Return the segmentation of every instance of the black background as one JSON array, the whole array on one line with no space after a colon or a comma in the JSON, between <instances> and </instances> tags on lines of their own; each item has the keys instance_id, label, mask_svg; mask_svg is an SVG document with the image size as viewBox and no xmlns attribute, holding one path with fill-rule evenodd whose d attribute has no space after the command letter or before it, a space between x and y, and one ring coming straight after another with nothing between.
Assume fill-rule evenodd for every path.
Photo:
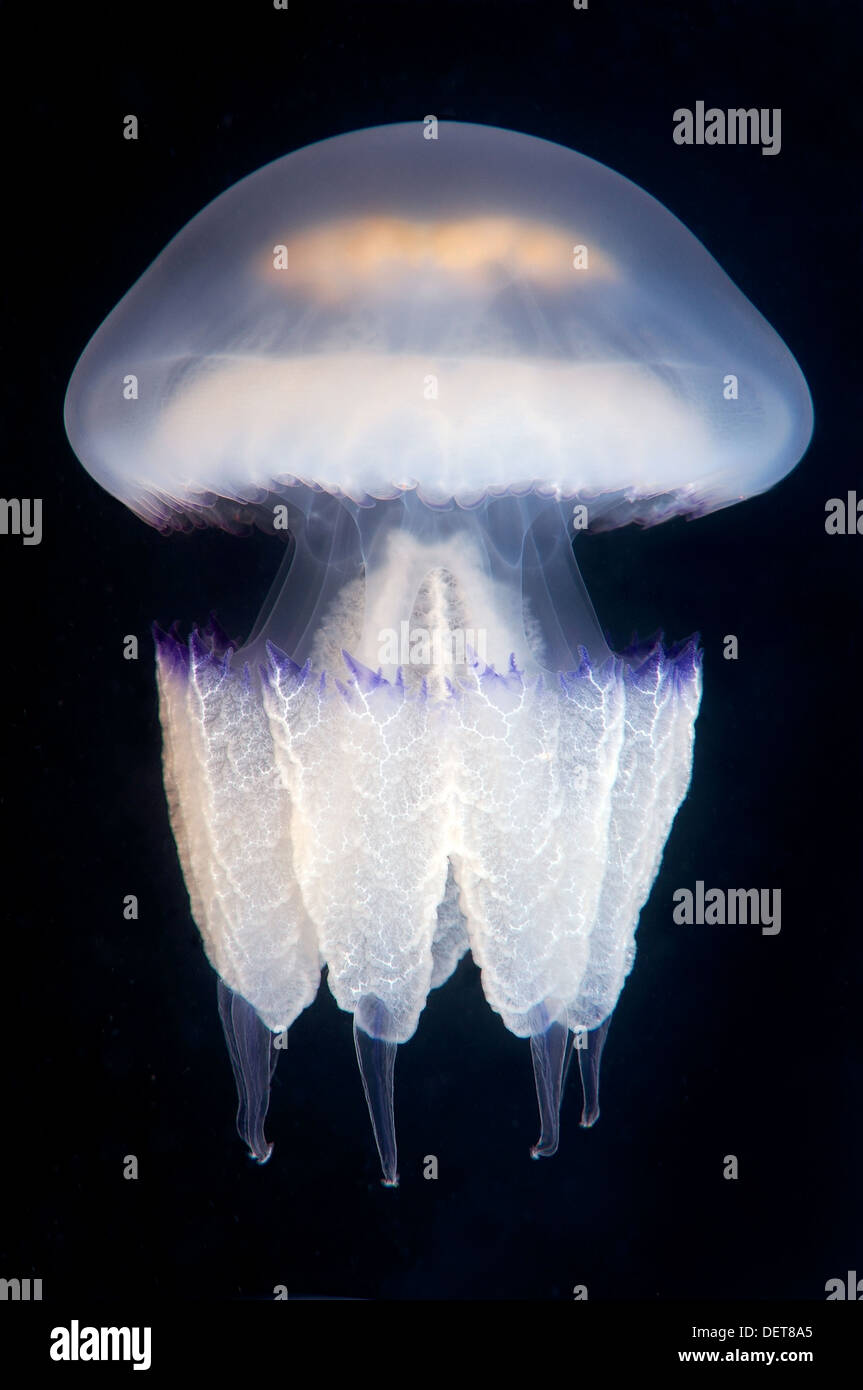
<instances>
[{"instance_id":1,"label":"black background","mask_svg":"<svg viewBox=\"0 0 863 1390\"><path fill-rule=\"evenodd\" d=\"M44 541L36 548L4 536L4 1011L1 1275L42 1277L46 1296L268 1299L277 1283L299 1296L416 1299L569 1299L579 1283L596 1299L823 1299L825 1280L863 1267L861 1235L860 861L861 537L825 535L824 502L863 484L859 447L859 7L854 3L711 4L485 3L338 6L292 0L287 14L260 4L90 7L8 18L2 86L6 111L4 496L44 498ZM470 959L431 1001L395 1069L401 1188L382 1190L349 1028L326 989L295 1025L276 1077L268 1129L276 1150L263 1170L250 1163L234 1130L235 1093L216 1011L215 982L192 921L163 801L150 623L205 619L211 608L237 636L250 626L278 561L271 540L206 533L162 538L99 489L76 461L62 431L62 398L77 357L106 314L187 219L240 177L308 142L366 126L428 115L519 129L578 149L630 177L681 217L788 343L815 399L815 439L799 468L771 493L700 521L586 538L578 555L599 616L618 646L636 632L702 633L705 685L690 796L680 811L638 933L639 954L608 1035L599 1126L580 1131L578 1080L569 1081L558 1157L530 1163L537 1125L529 1052L486 1006ZM700 878L709 885L781 888L783 931L675 926L670 895ZM674 145L671 113L700 99L713 106L782 107L782 151ZM123 661L123 637L139 634L141 661ZM722 660L724 634L739 636L740 661ZM422 1157L439 1156L440 1180L423 1181ZM121 138L127 112L141 121L136 144ZM141 919L125 922L121 902L137 893ZM722 1180L726 1154L739 1156L739 1181ZM138 1155L139 1181L123 1181L125 1154Z\"/></svg>"}]
</instances>

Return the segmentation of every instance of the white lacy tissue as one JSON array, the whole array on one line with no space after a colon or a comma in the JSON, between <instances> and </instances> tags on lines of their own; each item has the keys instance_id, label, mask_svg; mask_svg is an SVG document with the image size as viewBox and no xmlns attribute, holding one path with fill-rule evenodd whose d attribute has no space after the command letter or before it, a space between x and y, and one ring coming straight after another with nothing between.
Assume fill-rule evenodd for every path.
<instances>
[{"instance_id":1,"label":"white lacy tissue","mask_svg":"<svg viewBox=\"0 0 863 1390\"><path fill-rule=\"evenodd\" d=\"M586 661L575 674L526 678L514 665L504 676L478 666L440 695L389 683L346 657L343 678L298 667L274 650L264 678L231 667L194 636L187 650L169 637L158 645L158 666L165 769L172 823L195 917L213 966L275 1032L287 1027L315 996L322 962L339 1006L354 1013L369 997L385 1007L374 1012L380 1036L401 1043L412 1036L430 989L445 981L468 946L481 970L485 996L512 1032L525 1037L538 1030L538 1005L575 1029L596 1027L611 1014L634 958L636 923L655 877L670 826L688 787L701 685L700 661L693 643L669 657L657 646L635 665L617 657L595 671Z\"/></svg>"}]
</instances>

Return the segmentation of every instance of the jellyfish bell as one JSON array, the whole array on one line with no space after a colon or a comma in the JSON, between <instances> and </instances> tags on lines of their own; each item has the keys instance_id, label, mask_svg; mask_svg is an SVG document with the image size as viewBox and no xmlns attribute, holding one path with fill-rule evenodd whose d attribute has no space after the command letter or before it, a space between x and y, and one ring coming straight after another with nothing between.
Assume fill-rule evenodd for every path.
<instances>
[{"instance_id":1,"label":"jellyfish bell","mask_svg":"<svg viewBox=\"0 0 863 1390\"><path fill-rule=\"evenodd\" d=\"M231 528L251 518L290 528L291 549L249 639L236 650L214 633L157 637L166 793L192 909L220 983L220 1009L240 1094L240 1129L260 1161L270 1154L262 1129L273 1062L271 1044L314 999L324 962L336 1001L354 1016L356 1048L386 1183L397 1181L393 1102L394 1048L412 1036L430 989L444 982L468 948L481 969L485 997L513 1032L530 1039L543 1129L534 1156L555 1152L561 1089L573 1049L582 1068L585 1125L596 1120L599 1058L609 1019L634 958L634 932L689 779L701 686L698 644L611 654L575 564L570 518L579 505L594 529L704 514L770 488L800 460L812 431L812 404L800 369L778 336L685 227L645 191L595 161L543 140L489 127L449 122L431 141L411 122L337 136L275 161L224 192L178 234L100 327L75 368L64 409L70 443L95 480L160 529L204 522Z\"/></svg>"}]
</instances>

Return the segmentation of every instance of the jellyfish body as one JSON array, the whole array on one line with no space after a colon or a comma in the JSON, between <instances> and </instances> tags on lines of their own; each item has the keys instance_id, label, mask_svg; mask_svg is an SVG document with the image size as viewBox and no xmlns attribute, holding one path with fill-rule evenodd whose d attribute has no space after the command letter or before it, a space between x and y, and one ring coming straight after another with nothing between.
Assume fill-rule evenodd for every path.
<instances>
[{"instance_id":1,"label":"jellyfish body","mask_svg":"<svg viewBox=\"0 0 863 1390\"><path fill-rule=\"evenodd\" d=\"M471 949L488 1001L513 1033L530 1039L543 1129L534 1156L555 1152L561 1089L575 1042L585 1091L584 1124L596 1120L599 1057L610 1017L635 955L634 932L689 779L701 681L697 643L610 653L575 565L569 517L577 504L599 528L712 510L770 486L795 465L811 435L811 401L791 354L695 239L649 195L597 163L546 142L491 128L450 124L431 142L413 124L384 127L332 139L267 166L217 199L174 240L99 330L77 366L65 404L69 440L96 479L160 527L205 521L228 526L287 517L292 543L279 579L246 644L234 648L216 632L158 635L157 658L167 800L193 913L220 981L220 1009L240 1094L240 1129L258 1159L270 1155L262 1128L273 1061L271 1044L315 998L323 964L338 1005L354 1014L356 1048L386 1183L397 1182L393 1101L394 1049L413 1035L428 995Z\"/></svg>"}]
</instances>

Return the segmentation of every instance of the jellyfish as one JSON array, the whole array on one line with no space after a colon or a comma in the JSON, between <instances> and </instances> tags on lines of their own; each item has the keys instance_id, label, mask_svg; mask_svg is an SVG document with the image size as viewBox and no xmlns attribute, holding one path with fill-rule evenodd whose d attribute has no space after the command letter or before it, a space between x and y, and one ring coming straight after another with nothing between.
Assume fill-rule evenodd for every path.
<instances>
[{"instance_id":1,"label":"jellyfish","mask_svg":"<svg viewBox=\"0 0 863 1390\"><path fill-rule=\"evenodd\" d=\"M263 526L286 540L284 557L260 615L245 642L231 642L214 621L186 639L155 630L166 799L193 915L218 978L219 1008L239 1094L238 1130L258 1162L270 1157L264 1128L277 1041L315 998L323 972L339 1006L352 1014L357 1056L385 1185L398 1183L394 1106L395 1051L414 1034L430 990L444 984L468 949L479 968L486 1000L510 1031L530 1042L540 1114L536 1158L558 1149L560 1096L573 1053L579 1060L587 1128L598 1118L599 1063L610 1018L635 956L635 931L689 781L702 675L698 639L611 652L576 565L573 526L603 529L708 513L770 488L801 459L812 431L808 386L786 346L695 237L660 202L599 162L542 139L478 124L391 124L334 137L274 161L219 195L174 238L95 333L73 372L65 402L66 433L78 458L100 484L155 528Z\"/></svg>"}]
</instances>

